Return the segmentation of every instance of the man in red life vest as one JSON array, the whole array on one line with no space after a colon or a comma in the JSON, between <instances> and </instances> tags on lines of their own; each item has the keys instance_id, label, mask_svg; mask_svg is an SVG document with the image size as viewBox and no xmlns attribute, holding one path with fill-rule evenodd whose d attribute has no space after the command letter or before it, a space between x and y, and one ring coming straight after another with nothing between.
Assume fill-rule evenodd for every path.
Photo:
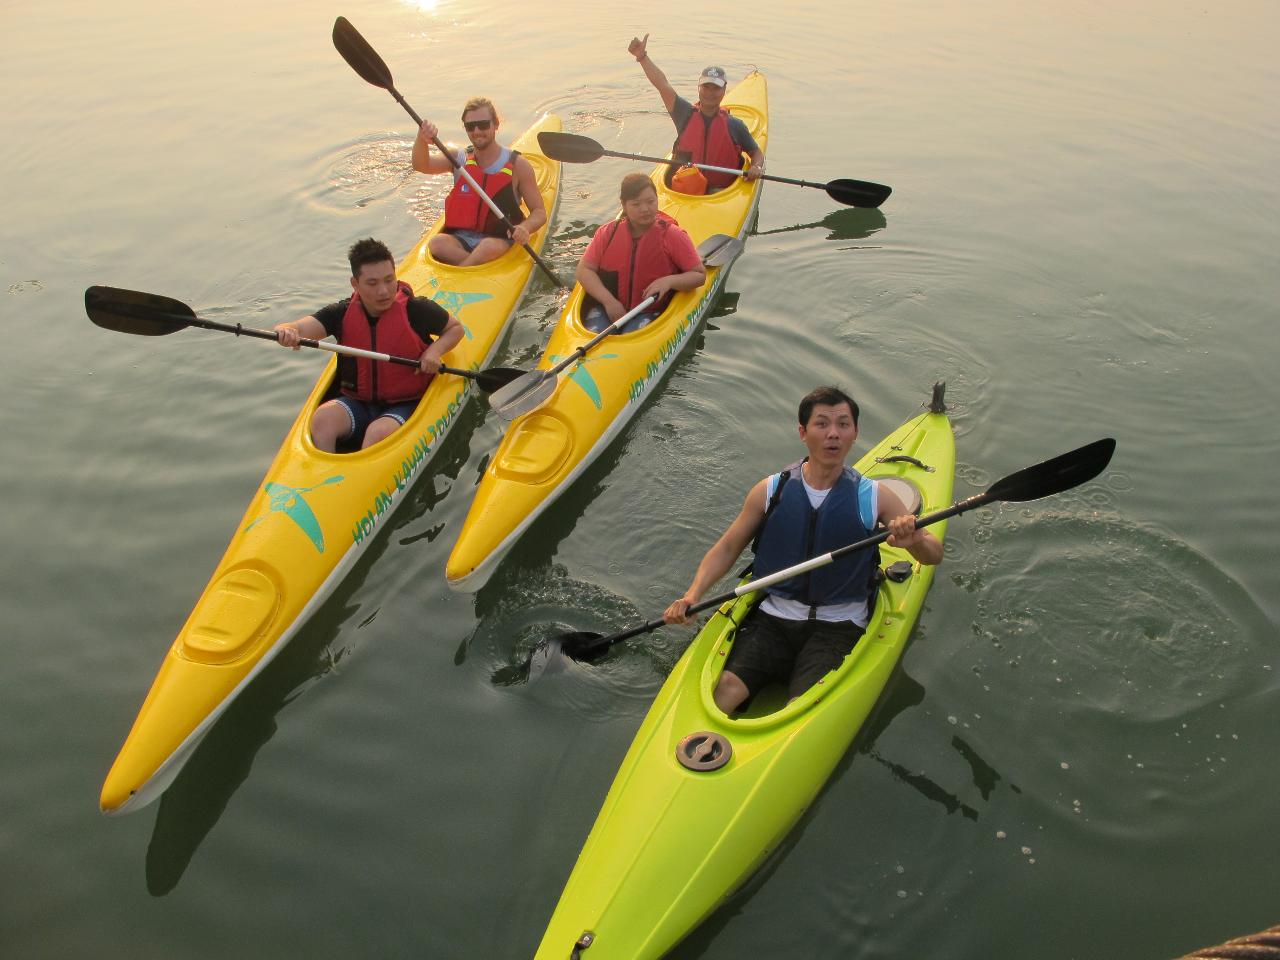
<instances>
[{"instance_id":1,"label":"man in red life vest","mask_svg":"<svg viewBox=\"0 0 1280 960\"><path fill-rule=\"evenodd\" d=\"M412 150L412 168L427 175L454 171L454 187L445 200L445 227L429 243L429 252L438 261L454 265L478 265L498 258L513 244L527 244L529 237L547 222L547 215L531 163L517 152L501 146L496 138L500 120L496 107L485 97L474 97L465 104L461 122L472 144L454 157L506 215L515 228L509 232L445 156L429 148L439 129L429 121L423 121Z\"/></svg>"},{"instance_id":2,"label":"man in red life vest","mask_svg":"<svg viewBox=\"0 0 1280 960\"><path fill-rule=\"evenodd\" d=\"M764 155L743 122L720 107L728 80L721 67L707 66L698 80L698 104L692 104L678 95L664 74L647 55L648 33L643 39L633 38L627 50L640 63L650 83L657 89L678 131L672 155L680 160L682 154L690 157L690 162L737 169L743 166L742 153L751 158L745 174L747 182L754 182L764 171ZM740 179L734 175L709 171L701 171L706 180L706 193L715 193ZM704 192L698 187L683 192Z\"/></svg>"},{"instance_id":3,"label":"man in red life vest","mask_svg":"<svg viewBox=\"0 0 1280 960\"><path fill-rule=\"evenodd\" d=\"M595 233L576 270L575 278L588 296L584 303L582 322L589 331L600 332L652 295L658 299L644 311L626 322L617 332L624 333L640 329L661 314L672 291L699 288L706 280L706 271L688 234L673 219L659 211L655 185L646 173L627 174L620 186L622 217L603 225Z\"/></svg>"},{"instance_id":4,"label":"man in red life vest","mask_svg":"<svg viewBox=\"0 0 1280 960\"><path fill-rule=\"evenodd\" d=\"M338 360L339 397L320 405L311 421L312 440L319 449L334 452L339 441L359 441L362 448L374 445L401 427L413 412L446 354L460 342L465 332L459 321L433 300L414 296L410 287L396 278L394 260L386 245L369 237L356 243L348 250L353 296L325 306L313 314L274 326L280 345L298 350L300 338L321 339L330 335L345 345L392 355L419 357L419 370L385 362L342 356Z\"/></svg>"}]
</instances>

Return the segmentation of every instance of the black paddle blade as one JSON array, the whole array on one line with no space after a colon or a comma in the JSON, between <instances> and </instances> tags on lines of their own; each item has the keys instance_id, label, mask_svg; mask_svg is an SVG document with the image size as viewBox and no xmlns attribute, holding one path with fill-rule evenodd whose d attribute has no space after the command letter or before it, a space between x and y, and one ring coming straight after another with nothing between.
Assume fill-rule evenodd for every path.
<instances>
[{"instance_id":1,"label":"black paddle blade","mask_svg":"<svg viewBox=\"0 0 1280 960\"><path fill-rule=\"evenodd\" d=\"M546 156L554 160L573 163L591 163L604 155L604 149L601 144L587 137L574 134L550 131L542 131L537 136L539 147Z\"/></svg>"},{"instance_id":2,"label":"black paddle blade","mask_svg":"<svg viewBox=\"0 0 1280 960\"><path fill-rule=\"evenodd\" d=\"M339 16L335 21L332 33L333 43L340 54L355 71L370 84L389 90L394 86L392 75L385 62L356 29L345 17Z\"/></svg>"},{"instance_id":3,"label":"black paddle blade","mask_svg":"<svg viewBox=\"0 0 1280 960\"><path fill-rule=\"evenodd\" d=\"M826 191L831 198L845 205L866 208L877 208L891 195L892 188L886 185L850 179L838 179L828 182L825 186Z\"/></svg>"},{"instance_id":4,"label":"black paddle blade","mask_svg":"<svg viewBox=\"0 0 1280 960\"><path fill-rule=\"evenodd\" d=\"M989 499L1010 502L1024 502L1038 499L1071 489L1097 477L1108 466L1117 444L1113 438L1104 438L1007 476L994 483L987 493Z\"/></svg>"},{"instance_id":5,"label":"black paddle blade","mask_svg":"<svg viewBox=\"0 0 1280 960\"><path fill-rule=\"evenodd\" d=\"M577 661L587 663L596 663L608 650L610 645L599 643L605 636L598 633L582 631L566 633L556 639L560 649L565 655Z\"/></svg>"},{"instance_id":6,"label":"black paddle blade","mask_svg":"<svg viewBox=\"0 0 1280 960\"><path fill-rule=\"evenodd\" d=\"M197 319L191 308L183 302L162 295L103 286L91 286L85 290L85 309L91 321L104 329L144 336L164 336L185 328Z\"/></svg>"}]
</instances>

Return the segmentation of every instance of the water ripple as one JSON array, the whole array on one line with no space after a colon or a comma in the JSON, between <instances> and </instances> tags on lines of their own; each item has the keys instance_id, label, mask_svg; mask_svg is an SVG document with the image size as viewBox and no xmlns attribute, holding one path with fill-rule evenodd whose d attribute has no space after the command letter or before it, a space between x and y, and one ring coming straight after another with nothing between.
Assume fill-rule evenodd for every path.
<instances>
[{"instance_id":1,"label":"water ripple","mask_svg":"<svg viewBox=\"0 0 1280 960\"><path fill-rule=\"evenodd\" d=\"M1274 656L1262 643L1273 629L1255 601L1227 572L1174 536L1097 512L1111 507L1111 492L1093 483L1077 494L1084 514L1029 510L1001 511L999 521L977 527L972 538L984 544L986 570L955 574L956 583L970 587L982 583L972 633L990 647L980 662L993 670L1000 666L1031 667L1059 678L1043 695L1076 711L1124 712L1137 721L1152 722L1178 717L1270 681L1267 671Z\"/></svg>"}]
</instances>

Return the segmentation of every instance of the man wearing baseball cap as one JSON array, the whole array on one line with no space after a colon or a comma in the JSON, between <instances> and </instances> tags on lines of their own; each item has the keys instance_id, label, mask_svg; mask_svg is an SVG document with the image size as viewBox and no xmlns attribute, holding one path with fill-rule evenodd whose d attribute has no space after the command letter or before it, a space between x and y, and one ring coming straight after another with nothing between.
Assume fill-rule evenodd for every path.
<instances>
[{"instance_id":1,"label":"man wearing baseball cap","mask_svg":"<svg viewBox=\"0 0 1280 960\"><path fill-rule=\"evenodd\" d=\"M678 159L686 156L690 162L740 169L744 166L742 154L751 158L745 173L746 181L753 182L764 172L764 155L741 119L733 117L720 106L728 82L724 70L717 66L707 66L698 79L698 102L693 104L678 95L664 74L647 55L648 33L643 39L633 38L627 50L641 65L649 81L657 89L678 133L672 154ZM715 192L733 184L739 177L730 174L705 171L706 193ZM693 193L705 192L697 187L683 189L677 180L672 187Z\"/></svg>"}]
</instances>

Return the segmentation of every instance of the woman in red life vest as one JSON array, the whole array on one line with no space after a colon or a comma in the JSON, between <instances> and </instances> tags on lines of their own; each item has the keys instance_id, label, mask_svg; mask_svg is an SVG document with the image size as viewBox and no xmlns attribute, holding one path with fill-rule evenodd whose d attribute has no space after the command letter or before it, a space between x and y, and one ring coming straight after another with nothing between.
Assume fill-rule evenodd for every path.
<instances>
[{"instance_id":1,"label":"woman in red life vest","mask_svg":"<svg viewBox=\"0 0 1280 960\"><path fill-rule=\"evenodd\" d=\"M424 121L413 146L412 165L417 171L431 175L454 171L454 186L445 201L445 227L430 240L429 253L439 262L457 265L476 265L494 260L514 244L523 244L548 221L532 164L517 152L501 146L496 138L501 119L493 103L485 97L475 97L466 102L461 120L472 145L455 156L515 227L510 233L444 155L429 149L439 130L429 121Z\"/></svg>"},{"instance_id":2,"label":"woman in red life vest","mask_svg":"<svg viewBox=\"0 0 1280 960\"><path fill-rule=\"evenodd\" d=\"M647 78L659 93L665 108L671 116L678 133L672 156L678 159L688 157L690 162L730 168L741 168L743 153L751 159L743 177L749 182L756 181L764 171L764 155L743 121L732 116L720 106L725 93L727 80L724 70L716 66L707 66L699 77L697 104L691 104L677 94L665 75L647 55L648 33L643 39L633 38L627 50L641 65ZM739 179L736 175L702 170L702 176L685 181L699 184L692 187L681 187L682 177L668 181L674 189L695 193L713 193L732 185Z\"/></svg>"},{"instance_id":3,"label":"woman in red life vest","mask_svg":"<svg viewBox=\"0 0 1280 960\"><path fill-rule=\"evenodd\" d=\"M461 341L464 331L459 321L433 300L414 296L408 285L396 279L393 256L384 244L370 238L356 242L348 251L353 295L295 321L278 324L274 329L281 345L297 350L301 338L321 339L331 335L344 345L395 355L419 356L419 370L381 361L341 356L338 361L339 396L319 406L310 424L313 442L321 450L334 452L339 441L359 442L361 448L372 446L401 427L412 413L447 353Z\"/></svg>"},{"instance_id":4,"label":"woman in red life vest","mask_svg":"<svg viewBox=\"0 0 1280 960\"><path fill-rule=\"evenodd\" d=\"M600 332L651 295L659 298L647 310L628 321L618 332L631 332L649 324L663 311L672 291L696 289L706 281L705 269L689 236L671 217L659 211L656 187L645 173L631 173L623 179L620 190L622 217L599 227L577 267L575 278L585 291L582 322L591 331Z\"/></svg>"}]
</instances>

